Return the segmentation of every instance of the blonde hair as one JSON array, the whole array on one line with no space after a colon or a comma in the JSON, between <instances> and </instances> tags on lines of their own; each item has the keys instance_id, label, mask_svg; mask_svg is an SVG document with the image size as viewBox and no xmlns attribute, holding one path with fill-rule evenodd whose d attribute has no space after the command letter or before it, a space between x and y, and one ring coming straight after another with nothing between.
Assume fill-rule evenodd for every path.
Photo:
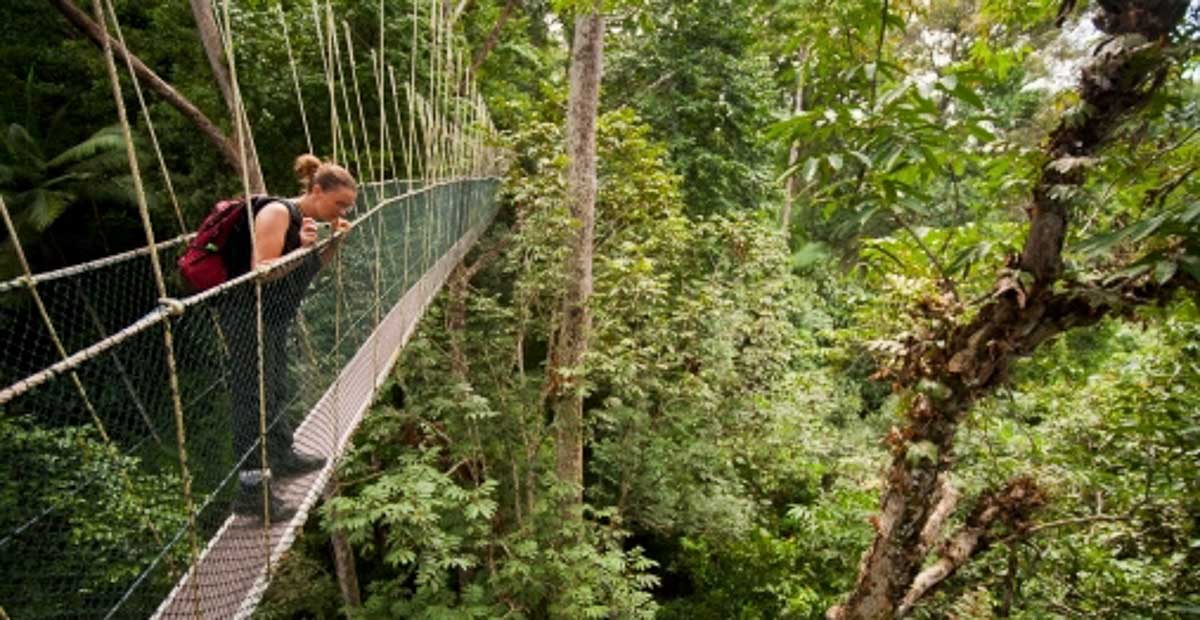
<instances>
[{"instance_id":1,"label":"blonde hair","mask_svg":"<svg viewBox=\"0 0 1200 620\"><path fill-rule=\"evenodd\" d=\"M343 187L357 189L357 184L354 178L346 169L339 165L327 162L323 162L314 155L306 153L297 157L293 167L302 189L305 193L309 192L314 184L326 191Z\"/></svg>"}]
</instances>

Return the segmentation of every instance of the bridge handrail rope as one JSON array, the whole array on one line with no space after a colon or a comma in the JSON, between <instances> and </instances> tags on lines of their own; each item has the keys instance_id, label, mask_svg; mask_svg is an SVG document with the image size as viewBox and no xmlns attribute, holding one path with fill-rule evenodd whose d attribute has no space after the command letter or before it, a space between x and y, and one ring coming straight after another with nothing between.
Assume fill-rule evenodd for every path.
<instances>
[{"instance_id":1,"label":"bridge handrail rope","mask_svg":"<svg viewBox=\"0 0 1200 620\"><path fill-rule=\"evenodd\" d=\"M177 584L155 614L161 616L249 615L333 469L333 464L432 297L493 215L498 151L486 141L495 131L442 7L434 0L429 4L429 99L417 91L416 68L421 0L413 0L409 80L400 90L387 62L383 1L379 8L379 47L369 52L378 106L379 135L370 139L350 24L344 20L339 34L331 3L311 2L313 23L330 105L330 143L334 161L352 164L360 181L360 197L369 206L353 219L355 260L371 264L369 284L345 278L346 233L339 232L200 293L173 296L160 260L195 236L188 232L145 98L127 55L126 66L181 235L157 241L111 44L126 44L112 0L92 0L146 241L141 248L42 273L34 273L23 253L6 205L0 197L0 213L20 259L24 275L0 284L0 296L27 290L58 359L14 377L0 392L0 408L22 424L51 423L53 413L26 416L59 393L59 377L68 377L106 454L78 445L84 470L58 487L59 499L33 510L32 520L17 514L19 527L0 534L0 547L20 544L60 522L72 523L71 504L105 488L101 470L111 467L127 500L136 504L132 523L153 538L154 550L108 608L105 618L124 613L170 581ZM267 383L268 374L290 372L267 361L266 312L276 312L263 296L269 282L331 251L332 340L317 350L303 309L296 307L297 339L309 366L318 371L332 360L340 371L293 435L322 442L328 461L315 474L283 485L303 497L294 516L274 520L269 443L293 404L308 408L309 397L297 392L282 401ZM215 388L228 381L212 367L233 356L238 334L227 334L218 317L229 298L253 287L258 429L250 451L234 451L232 468L211 476L212 434L190 410L210 410ZM224 0L217 21L230 80L233 123L244 195L251 195L250 171L257 168L252 129L239 86L230 0ZM155 296L150 304L135 295L122 305L96 309L78 279L99 274L119 285L148 262ZM72 332L71 343L62 337L48 306L38 288L65 281L81 303L93 336ZM214 532L228 490L241 483L251 458L261 473L261 519L229 516ZM112 433L103 418L119 410L105 378L113 372L146 426L140 435L127 427ZM314 146L287 18L282 7L277 7L308 151ZM192 435L208 435L199 462L207 481L196 498L188 441ZM419 220L420 277L413 283L410 263L414 220ZM178 485L178 497L145 495L155 476ZM173 443L159 436L153 416L167 410L175 429ZM181 374L177 328L192 349L186 378ZM175 451L176 466L154 471L155 451ZM247 546L239 531L257 530L258 545ZM253 217L247 209L252 256L257 256ZM386 95L390 91L397 132L392 134ZM147 340L161 329L161 346L155 353ZM0 366L5 376L21 370L23 363ZM30 603L28 609L53 608L55 600ZM159 522L163 509L183 518ZM398 99L401 89L406 92L407 120ZM346 79L353 79L355 105L351 105ZM31 352L26 362L37 363L46 353ZM207 318L212 339L197 330ZM72 429L69 416L52 428ZM0 591L23 593L20 582ZM65 598L105 600L101 594ZM175 563L182 559L190 566L182 574ZM54 512L64 513L52 523L44 523ZM89 392L98 386L102 404ZM405 161L401 180L397 154Z\"/></svg>"}]
</instances>

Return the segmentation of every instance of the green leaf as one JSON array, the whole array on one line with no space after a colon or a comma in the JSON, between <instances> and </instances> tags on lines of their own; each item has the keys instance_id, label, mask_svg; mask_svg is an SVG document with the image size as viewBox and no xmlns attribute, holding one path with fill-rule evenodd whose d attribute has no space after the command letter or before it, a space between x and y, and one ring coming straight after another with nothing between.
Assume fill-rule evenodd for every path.
<instances>
[{"instance_id":1,"label":"green leaf","mask_svg":"<svg viewBox=\"0 0 1200 620\"><path fill-rule=\"evenodd\" d=\"M1155 281L1160 284L1164 284L1174 276L1178 267L1177 263L1173 261L1161 261L1156 264L1154 273Z\"/></svg>"},{"instance_id":2,"label":"green leaf","mask_svg":"<svg viewBox=\"0 0 1200 620\"><path fill-rule=\"evenodd\" d=\"M995 140L995 135L991 132L976 122L966 123L966 130L974 137L982 143L988 143Z\"/></svg>"},{"instance_id":3,"label":"green leaf","mask_svg":"<svg viewBox=\"0 0 1200 620\"><path fill-rule=\"evenodd\" d=\"M62 152L47 163L47 167L55 167L76 165L98 156L116 152L123 152L125 144L123 134L118 126L109 126L98 131L84 141Z\"/></svg>"},{"instance_id":4,"label":"green leaf","mask_svg":"<svg viewBox=\"0 0 1200 620\"><path fill-rule=\"evenodd\" d=\"M1200 202L1196 202L1180 216L1180 220L1186 224L1190 224L1194 223L1198 220L1200 220Z\"/></svg>"},{"instance_id":5,"label":"green leaf","mask_svg":"<svg viewBox=\"0 0 1200 620\"><path fill-rule=\"evenodd\" d=\"M831 154L826 158L831 168L835 171L841 171L843 164L843 157L839 154Z\"/></svg>"},{"instance_id":6,"label":"green leaf","mask_svg":"<svg viewBox=\"0 0 1200 620\"><path fill-rule=\"evenodd\" d=\"M1186 273L1196 280L1200 280L1200 257L1189 255L1180 257L1178 265Z\"/></svg>"},{"instance_id":7,"label":"green leaf","mask_svg":"<svg viewBox=\"0 0 1200 620\"><path fill-rule=\"evenodd\" d=\"M24 127L15 123L9 125L4 135L4 145L14 159L27 161L34 164L39 168L45 165L41 151L36 142Z\"/></svg>"},{"instance_id":8,"label":"green leaf","mask_svg":"<svg viewBox=\"0 0 1200 620\"><path fill-rule=\"evenodd\" d=\"M33 199L26 213L30 225L36 230L40 232L50 227L67 208L67 194L60 192L40 190L33 191Z\"/></svg>"},{"instance_id":9,"label":"green leaf","mask_svg":"<svg viewBox=\"0 0 1200 620\"><path fill-rule=\"evenodd\" d=\"M818 168L819 160L815 158L810 158L805 162L804 173L804 178L806 183L811 183L815 177Z\"/></svg>"},{"instance_id":10,"label":"green leaf","mask_svg":"<svg viewBox=\"0 0 1200 620\"><path fill-rule=\"evenodd\" d=\"M952 94L957 98L980 110L986 107L982 99L969 87L965 84L959 82L952 90Z\"/></svg>"}]
</instances>

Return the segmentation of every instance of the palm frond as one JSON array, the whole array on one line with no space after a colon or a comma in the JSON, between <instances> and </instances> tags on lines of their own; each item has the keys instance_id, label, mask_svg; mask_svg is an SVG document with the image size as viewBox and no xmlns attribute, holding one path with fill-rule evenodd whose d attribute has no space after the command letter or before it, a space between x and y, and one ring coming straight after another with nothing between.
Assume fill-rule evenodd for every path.
<instances>
[{"instance_id":1,"label":"palm frond","mask_svg":"<svg viewBox=\"0 0 1200 620\"><path fill-rule=\"evenodd\" d=\"M65 212L70 203L70 194L66 192L52 191L38 189L33 192L33 199L29 206L24 213L24 217L28 223L34 230L41 232L48 228Z\"/></svg>"},{"instance_id":2,"label":"palm frond","mask_svg":"<svg viewBox=\"0 0 1200 620\"><path fill-rule=\"evenodd\" d=\"M84 141L60 153L46 164L51 168L68 167L82 164L90 160L115 152L124 152L125 142L119 126L110 126L101 129Z\"/></svg>"},{"instance_id":3,"label":"palm frond","mask_svg":"<svg viewBox=\"0 0 1200 620\"><path fill-rule=\"evenodd\" d=\"M89 185L86 190L79 194L82 198L92 203L137 209L138 205L136 191L131 175L125 175L106 179L104 183ZM158 207L154 194L147 191L146 197L148 208L152 211Z\"/></svg>"},{"instance_id":4,"label":"palm frond","mask_svg":"<svg viewBox=\"0 0 1200 620\"><path fill-rule=\"evenodd\" d=\"M44 157L40 148L25 127L12 122L6 129L3 135L5 148L14 162L26 162L34 164L38 167L45 167Z\"/></svg>"},{"instance_id":5,"label":"palm frond","mask_svg":"<svg viewBox=\"0 0 1200 620\"><path fill-rule=\"evenodd\" d=\"M77 172L69 172L44 181L39 186L43 189L50 189L59 186L68 185L74 183L85 182L93 179L95 175Z\"/></svg>"}]
</instances>

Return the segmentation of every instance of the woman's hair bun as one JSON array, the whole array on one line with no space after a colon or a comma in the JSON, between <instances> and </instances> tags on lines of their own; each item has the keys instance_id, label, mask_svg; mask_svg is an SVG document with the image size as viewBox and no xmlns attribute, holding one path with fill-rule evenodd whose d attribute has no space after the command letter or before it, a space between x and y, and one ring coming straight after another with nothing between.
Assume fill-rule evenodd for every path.
<instances>
[{"instance_id":1,"label":"woman's hair bun","mask_svg":"<svg viewBox=\"0 0 1200 620\"><path fill-rule=\"evenodd\" d=\"M311 187L314 177L321 165L321 161L314 155L306 153L296 158L294 165L294 171L303 189L306 191Z\"/></svg>"},{"instance_id":2,"label":"woman's hair bun","mask_svg":"<svg viewBox=\"0 0 1200 620\"><path fill-rule=\"evenodd\" d=\"M294 169L303 191L308 192L315 185L326 191L340 187L357 188L357 184L353 176L341 166L331 163L323 162L312 154L303 154L296 158Z\"/></svg>"}]
</instances>

